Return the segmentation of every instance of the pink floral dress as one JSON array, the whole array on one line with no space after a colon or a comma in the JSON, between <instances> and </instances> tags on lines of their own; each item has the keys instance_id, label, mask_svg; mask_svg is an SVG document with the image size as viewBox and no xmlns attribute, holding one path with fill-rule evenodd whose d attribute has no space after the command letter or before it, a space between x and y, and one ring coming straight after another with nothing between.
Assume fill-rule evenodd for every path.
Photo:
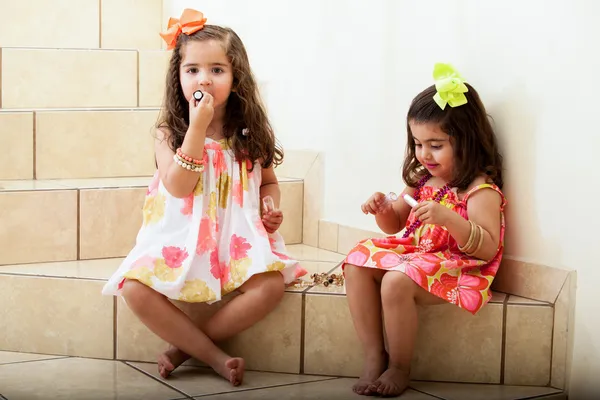
<instances>
[{"instance_id":1,"label":"pink floral dress","mask_svg":"<svg viewBox=\"0 0 600 400\"><path fill-rule=\"evenodd\" d=\"M217 141L207 138L205 144L208 161L193 193L186 198L178 199L169 194L156 172L149 186L143 208L143 224L138 234L135 246L103 288L103 294L119 296L125 279L136 279L171 299L189 302L212 302L220 300L222 296L236 289L255 274L270 271L281 271L287 284L306 273L297 262L287 255L282 237L278 232L268 235L260 216L260 205L261 167L256 163L253 171L249 173L249 163L236 161L225 140Z\"/></svg>"},{"instance_id":2,"label":"pink floral dress","mask_svg":"<svg viewBox=\"0 0 600 400\"><path fill-rule=\"evenodd\" d=\"M467 201L474 192L487 188L497 191L502 196L500 244L495 257L489 262L470 257L460 251L456 242L444 227L428 224L422 224L411 234L406 239L393 236L381 239L367 239L360 242L349 252L344 262L358 266L403 272L421 287L433 294L474 314L478 312L492 297L490 287L500 264L504 247L505 220L504 216L505 198L497 185L483 184L472 189L460 201L454 191L448 191L439 203L467 218ZM426 185L416 191L419 202L432 200L437 189ZM411 212L406 225L407 228L416 220Z\"/></svg>"}]
</instances>

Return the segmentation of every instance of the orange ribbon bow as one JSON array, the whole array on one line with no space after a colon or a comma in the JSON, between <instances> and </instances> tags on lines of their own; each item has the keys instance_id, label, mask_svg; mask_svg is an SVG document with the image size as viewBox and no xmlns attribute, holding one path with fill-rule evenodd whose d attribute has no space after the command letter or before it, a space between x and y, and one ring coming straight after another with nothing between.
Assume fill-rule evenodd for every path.
<instances>
[{"instance_id":1,"label":"orange ribbon bow","mask_svg":"<svg viewBox=\"0 0 600 400\"><path fill-rule=\"evenodd\" d=\"M207 21L202 12L191 9L185 9L182 14L180 19L174 18L169 18L168 28L164 33L160 33L160 36L164 39L168 46L167 49L170 50L174 48L177 42L177 39L182 32L188 35L190 35L202 29Z\"/></svg>"}]
</instances>

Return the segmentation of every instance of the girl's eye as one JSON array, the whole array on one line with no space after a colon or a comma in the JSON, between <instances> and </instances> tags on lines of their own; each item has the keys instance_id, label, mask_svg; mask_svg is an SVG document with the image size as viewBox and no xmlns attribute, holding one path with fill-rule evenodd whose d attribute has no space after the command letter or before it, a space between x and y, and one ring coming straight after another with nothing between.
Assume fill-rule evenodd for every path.
<instances>
[{"instance_id":1,"label":"girl's eye","mask_svg":"<svg viewBox=\"0 0 600 400\"><path fill-rule=\"evenodd\" d=\"M442 148L442 146L440 145L432 145L432 147L431 145L432 149L438 150Z\"/></svg>"},{"instance_id":2,"label":"girl's eye","mask_svg":"<svg viewBox=\"0 0 600 400\"><path fill-rule=\"evenodd\" d=\"M190 68L188 71L188 73L190 73L194 74L198 72L198 69L196 68Z\"/></svg>"},{"instance_id":3,"label":"girl's eye","mask_svg":"<svg viewBox=\"0 0 600 400\"><path fill-rule=\"evenodd\" d=\"M418 143L416 143L415 146L419 148L422 147L422 144Z\"/></svg>"},{"instance_id":4,"label":"girl's eye","mask_svg":"<svg viewBox=\"0 0 600 400\"><path fill-rule=\"evenodd\" d=\"M212 72L216 74L222 73L223 71L223 69L219 67L216 67L212 69Z\"/></svg>"}]
</instances>

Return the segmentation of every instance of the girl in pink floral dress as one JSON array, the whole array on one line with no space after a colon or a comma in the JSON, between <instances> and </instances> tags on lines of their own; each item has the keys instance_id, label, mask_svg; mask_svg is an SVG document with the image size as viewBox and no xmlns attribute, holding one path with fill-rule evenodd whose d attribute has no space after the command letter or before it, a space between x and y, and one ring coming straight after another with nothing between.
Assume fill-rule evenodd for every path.
<instances>
[{"instance_id":1,"label":"girl in pink floral dress","mask_svg":"<svg viewBox=\"0 0 600 400\"><path fill-rule=\"evenodd\" d=\"M173 51L168 74L163 112L157 126L156 155L158 169L148 189L143 210L143 222L135 246L103 289L103 294L123 296L131 309L147 327L173 347L158 357L159 372L165 378L179 365L191 356L203 361L234 385L242 384L245 360L228 356L214 344L247 329L263 318L278 305L283 296L285 285L306 272L287 255L282 237L277 231L284 217L278 208L280 193L273 166L282 161L283 153L278 147L260 99L244 46L235 32L230 29L206 24L201 12L186 9L180 20L170 19L168 32L161 34ZM242 293L222 308L199 329L187 316L171 303L169 299L197 303L218 301L235 289ZM262 210L262 200L269 195L274 201L274 210Z\"/></svg>"},{"instance_id":2,"label":"girl in pink floral dress","mask_svg":"<svg viewBox=\"0 0 600 400\"><path fill-rule=\"evenodd\" d=\"M492 297L490 287L500 264L503 251L505 198L502 193L502 158L498 151L496 139L483 105L476 91L449 65L437 64L434 71L435 85L426 89L413 100L407 115L408 139L402 178L408 186L402 194L412 196L419 203L413 208L401 197L395 202L389 201L383 193L375 193L361 206L364 214L373 214L382 231L394 235L404 229L402 236L362 240L348 254L344 262L348 302L355 327L366 357L363 373L353 388L356 393L367 395L375 394L393 396L401 394L408 386L411 360L417 331L417 304L426 305L451 303L473 314L477 313ZM388 342L387 352L384 346L384 329Z\"/></svg>"}]
</instances>

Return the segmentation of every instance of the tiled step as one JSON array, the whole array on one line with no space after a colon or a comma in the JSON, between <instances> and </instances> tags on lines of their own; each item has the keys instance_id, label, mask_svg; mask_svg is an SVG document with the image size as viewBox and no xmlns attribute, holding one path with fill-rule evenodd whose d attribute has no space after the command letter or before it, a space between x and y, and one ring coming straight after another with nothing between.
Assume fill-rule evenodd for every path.
<instances>
[{"instance_id":1,"label":"tiled step","mask_svg":"<svg viewBox=\"0 0 600 400\"><path fill-rule=\"evenodd\" d=\"M0 265L90 259L125 256L132 247L142 221L142 206L150 178L118 178L104 179L0 181ZM282 195L281 208L285 216L280 230L287 243L300 243L302 239L302 214L303 182L298 179L279 178Z\"/></svg>"},{"instance_id":2,"label":"tiled step","mask_svg":"<svg viewBox=\"0 0 600 400\"><path fill-rule=\"evenodd\" d=\"M163 23L163 0L56 0L0 1L0 47L84 48L135 49L160 49L162 41L158 34Z\"/></svg>"},{"instance_id":3,"label":"tiled step","mask_svg":"<svg viewBox=\"0 0 600 400\"><path fill-rule=\"evenodd\" d=\"M6 352L0 352L0 385L2 392L7 399L42 399L62 397L72 399L88 398L93 399L123 398L130 399L258 399L276 400L283 399L308 400L319 399L334 400L365 399L351 392L355 379L345 378L249 371L245 373L243 386L233 387L208 369L184 366L175 371L171 378L165 380L158 376L156 364L75 358L59 358L51 356ZM567 400L566 394L559 390L545 387L525 387L521 386L458 384L414 381L402 396L401 400L479 400L483 399L502 400Z\"/></svg>"},{"instance_id":4,"label":"tiled step","mask_svg":"<svg viewBox=\"0 0 600 400\"><path fill-rule=\"evenodd\" d=\"M8 303L0 311L0 317L11 329L0 337L0 350L19 351L137 361L155 361L156 353L167 346L137 320L121 299L100 296L99 291L107 277L116 269L119 259L45 264L0 266L0 292L7 294ZM419 335L413 367L413 378L417 380L535 386L547 386L550 382L552 328L554 313L552 304L496 293L493 301L475 317L451 305L421 308ZM249 368L254 370L319 375L355 377L361 372L362 357L343 290L338 286L289 287L280 306L264 320L223 345L228 352L245 357ZM289 245L289 250L310 272L338 272L343 255L302 245ZM196 319L207 318L229 299L214 306L177 304ZM82 327L94 325L94 332L82 331ZM41 307L38 298L47 299Z\"/></svg>"},{"instance_id":5,"label":"tiled step","mask_svg":"<svg viewBox=\"0 0 600 400\"><path fill-rule=\"evenodd\" d=\"M157 107L161 105L167 66L170 53L165 51L153 50L65 49L10 48L0 48L0 83L1 93L0 106L4 109L75 108L128 107L140 106Z\"/></svg>"}]
</instances>

